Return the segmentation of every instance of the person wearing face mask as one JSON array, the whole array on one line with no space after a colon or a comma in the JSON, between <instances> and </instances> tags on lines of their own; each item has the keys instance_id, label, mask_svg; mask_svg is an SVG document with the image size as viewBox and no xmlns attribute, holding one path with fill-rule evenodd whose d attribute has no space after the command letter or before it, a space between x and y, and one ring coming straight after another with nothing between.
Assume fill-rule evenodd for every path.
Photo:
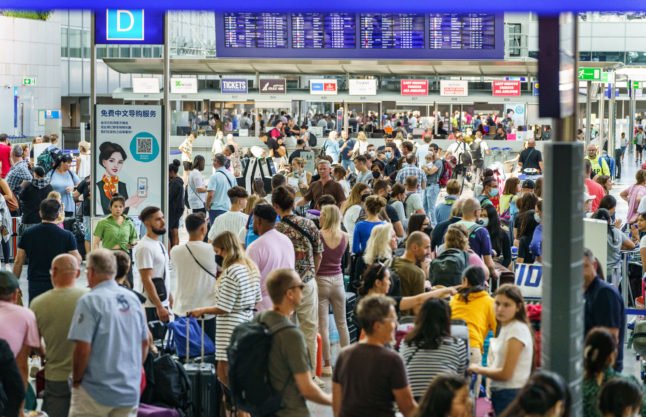
<instances>
[{"instance_id":1,"label":"person wearing face mask","mask_svg":"<svg viewBox=\"0 0 646 417\"><path fill-rule=\"evenodd\" d=\"M385 174L390 177L396 174L398 167L398 162L392 147L391 145L386 146L384 151L385 157Z\"/></svg>"},{"instance_id":2,"label":"person wearing face mask","mask_svg":"<svg viewBox=\"0 0 646 417\"><path fill-rule=\"evenodd\" d=\"M477 198L483 208L489 206L493 206L493 202L489 199L496 196L499 194L498 182L495 177L486 177L483 182L483 189L481 193Z\"/></svg>"},{"instance_id":3,"label":"person wearing face mask","mask_svg":"<svg viewBox=\"0 0 646 417\"><path fill-rule=\"evenodd\" d=\"M422 168L426 176L427 187L425 188L424 209L429 215L432 226L435 226L438 222L435 211L438 197L440 193L440 189L439 180L443 170L443 165L442 161L439 157L437 145L433 144L425 156L426 163Z\"/></svg>"}]
</instances>

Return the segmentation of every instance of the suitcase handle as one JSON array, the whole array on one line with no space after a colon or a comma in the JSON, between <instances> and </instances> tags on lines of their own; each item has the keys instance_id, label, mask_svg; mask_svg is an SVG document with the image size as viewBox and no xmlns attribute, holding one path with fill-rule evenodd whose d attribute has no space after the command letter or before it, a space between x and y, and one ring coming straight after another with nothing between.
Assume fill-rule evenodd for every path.
<instances>
[{"instance_id":1,"label":"suitcase handle","mask_svg":"<svg viewBox=\"0 0 646 417\"><path fill-rule=\"evenodd\" d=\"M205 352L205 342L204 344L205 338L205 319L203 316L197 320L201 320L201 346L200 353L201 357L200 358L201 362L204 362ZM189 336L190 332L190 316L187 316L186 331L186 363L188 363L190 358L190 340Z\"/></svg>"}]
</instances>

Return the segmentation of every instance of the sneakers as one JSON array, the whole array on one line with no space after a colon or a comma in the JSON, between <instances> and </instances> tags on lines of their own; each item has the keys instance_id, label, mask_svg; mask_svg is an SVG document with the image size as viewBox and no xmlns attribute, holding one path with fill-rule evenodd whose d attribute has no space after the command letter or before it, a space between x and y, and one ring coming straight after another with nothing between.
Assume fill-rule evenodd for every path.
<instances>
[{"instance_id":1,"label":"sneakers","mask_svg":"<svg viewBox=\"0 0 646 417\"><path fill-rule=\"evenodd\" d=\"M313 379L314 383L318 385L321 389L325 389L326 387L326 386L325 382L321 380L318 376L314 376Z\"/></svg>"},{"instance_id":2,"label":"sneakers","mask_svg":"<svg viewBox=\"0 0 646 417\"><path fill-rule=\"evenodd\" d=\"M332 375L332 367L330 366L324 366L322 369L322 376L325 377L331 377Z\"/></svg>"}]
</instances>

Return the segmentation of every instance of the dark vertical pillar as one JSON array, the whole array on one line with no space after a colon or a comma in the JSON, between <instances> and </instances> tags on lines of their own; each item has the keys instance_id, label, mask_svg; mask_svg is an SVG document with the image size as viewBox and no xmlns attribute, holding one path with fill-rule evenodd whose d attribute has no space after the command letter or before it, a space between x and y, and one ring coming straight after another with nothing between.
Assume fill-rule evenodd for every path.
<instances>
[{"instance_id":1,"label":"dark vertical pillar","mask_svg":"<svg viewBox=\"0 0 646 417\"><path fill-rule=\"evenodd\" d=\"M544 368L558 373L565 378L571 389L573 400L571 416L578 417L582 415L582 395L581 391L582 371L583 319L582 272L583 230L583 144L576 142L576 93L578 89L577 70L576 17L562 15L539 18L539 47L540 117L552 117L555 126L553 140L544 145L544 168L543 273L542 357Z\"/></svg>"}]
</instances>

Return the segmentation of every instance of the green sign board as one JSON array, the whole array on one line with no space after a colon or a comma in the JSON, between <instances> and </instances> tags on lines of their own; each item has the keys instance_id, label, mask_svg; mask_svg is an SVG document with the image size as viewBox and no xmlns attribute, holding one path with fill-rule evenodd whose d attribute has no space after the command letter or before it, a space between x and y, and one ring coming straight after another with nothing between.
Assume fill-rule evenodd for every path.
<instances>
[{"instance_id":1,"label":"green sign board","mask_svg":"<svg viewBox=\"0 0 646 417\"><path fill-rule=\"evenodd\" d=\"M22 85L25 86L34 86L36 83L36 78L34 77L24 77L22 80Z\"/></svg>"},{"instance_id":2,"label":"green sign board","mask_svg":"<svg viewBox=\"0 0 646 417\"><path fill-rule=\"evenodd\" d=\"M640 83L639 81L633 81L632 84L632 88L635 89L639 89L641 88Z\"/></svg>"},{"instance_id":3,"label":"green sign board","mask_svg":"<svg viewBox=\"0 0 646 417\"><path fill-rule=\"evenodd\" d=\"M599 68L579 67L578 72L578 77L579 81L601 81L601 76L602 70Z\"/></svg>"}]
</instances>

